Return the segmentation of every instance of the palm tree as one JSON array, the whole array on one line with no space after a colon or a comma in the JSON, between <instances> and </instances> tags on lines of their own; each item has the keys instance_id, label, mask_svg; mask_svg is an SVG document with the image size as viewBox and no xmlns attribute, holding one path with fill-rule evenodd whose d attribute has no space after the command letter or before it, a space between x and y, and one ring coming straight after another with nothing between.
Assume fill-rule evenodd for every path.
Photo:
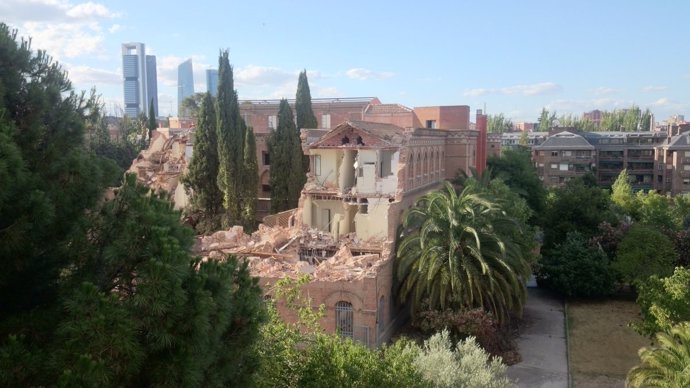
<instances>
[{"instance_id":1,"label":"palm tree","mask_svg":"<svg viewBox=\"0 0 690 388\"><path fill-rule=\"evenodd\" d=\"M400 282L400 296L403 301L410 301L413 313L426 303L430 309L463 308L482 308L493 313L499 323L506 323L510 312L520 312L526 296L525 281L530 272L529 266L523 258L517 241L513 241L513 230L522 226L504 213L501 207L474 186L466 187L459 195L450 183L446 183L446 189L424 195L404 217L402 237L397 250L397 278Z\"/></svg>"},{"instance_id":2,"label":"palm tree","mask_svg":"<svg viewBox=\"0 0 690 388\"><path fill-rule=\"evenodd\" d=\"M658 347L644 347L639 350L639 356L641 360L641 364L632 368L628 373L626 381L626 387L662 387L673 388L690 387L690 323L685 323L671 328L670 333L656 333Z\"/></svg>"}]
</instances>

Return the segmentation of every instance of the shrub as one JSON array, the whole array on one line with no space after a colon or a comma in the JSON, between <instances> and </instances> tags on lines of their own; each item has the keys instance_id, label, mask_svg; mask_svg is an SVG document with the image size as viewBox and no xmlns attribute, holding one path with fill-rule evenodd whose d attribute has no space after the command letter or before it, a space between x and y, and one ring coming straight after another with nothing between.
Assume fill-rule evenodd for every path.
<instances>
[{"instance_id":1,"label":"shrub","mask_svg":"<svg viewBox=\"0 0 690 388\"><path fill-rule=\"evenodd\" d=\"M656 275L664 277L670 275L673 270L673 266L677 258L673 243L667 236L653 227L643 224L634 224L619 245L616 258L613 266L622 276L624 281L632 285L636 285L646 280L652 275Z\"/></svg>"},{"instance_id":2,"label":"shrub","mask_svg":"<svg viewBox=\"0 0 690 388\"><path fill-rule=\"evenodd\" d=\"M477 342L485 349L492 354L497 354L504 350L511 349L513 344L508 332L501 331L498 324L491 314L480 308L469 310L427 310L420 313L413 323L413 325L426 333L437 333L447 329L454 340L464 339L471 336L476 338Z\"/></svg>"},{"instance_id":3,"label":"shrub","mask_svg":"<svg viewBox=\"0 0 690 388\"><path fill-rule=\"evenodd\" d=\"M650 336L657 332L670 330L672 326L683 321L690 321L690 268L677 267L672 275L666 278L660 278L656 276L652 276L640 285L637 302L642 309L643 321L633 325L636 330L642 334Z\"/></svg>"},{"instance_id":4,"label":"shrub","mask_svg":"<svg viewBox=\"0 0 690 388\"><path fill-rule=\"evenodd\" d=\"M566 240L544 255L541 261L537 276L540 284L546 287L559 292L566 296L575 297L593 298L608 295L615 289L616 281L616 275L611 269L609 261L604 252L588 242L583 236L576 232L572 232L567 235Z\"/></svg>"},{"instance_id":5,"label":"shrub","mask_svg":"<svg viewBox=\"0 0 690 388\"><path fill-rule=\"evenodd\" d=\"M505 375L507 368L502 362L500 357L490 358L488 354L478 346L474 337L461 341L453 348L448 331L445 330L431 337L417 353L414 363L416 368L426 380L432 383L434 387L498 388L509 387L514 385Z\"/></svg>"}]
</instances>

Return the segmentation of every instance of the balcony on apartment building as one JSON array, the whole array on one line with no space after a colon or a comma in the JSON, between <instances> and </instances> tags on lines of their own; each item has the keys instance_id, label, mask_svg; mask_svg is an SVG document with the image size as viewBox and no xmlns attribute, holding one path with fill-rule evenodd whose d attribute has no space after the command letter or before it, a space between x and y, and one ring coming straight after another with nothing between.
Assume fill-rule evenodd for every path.
<instances>
[{"instance_id":1,"label":"balcony on apartment building","mask_svg":"<svg viewBox=\"0 0 690 388\"><path fill-rule=\"evenodd\" d=\"M651 162L627 162L626 168L631 175L636 173L643 174L654 174L654 161Z\"/></svg>"},{"instance_id":2,"label":"balcony on apartment building","mask_svg":"<svg viewBox=\"0 0 690 388\"><path fill-rule=\"evenodd\" d=\"M609 160L623 160L624 156L624 151L600 151L598 155L598 157L600 161Z\"/></svg>"},{"instance_id":3,"label":"balcony on apartment building","mask_svg":"<svg viewBox=\"0 0 690 388\"><path fill-rule=\"evenodd\" d=\"M654 160L654 149L629 149L627 152L627 161L642 160Z\"/></svg>"}]
</instances>

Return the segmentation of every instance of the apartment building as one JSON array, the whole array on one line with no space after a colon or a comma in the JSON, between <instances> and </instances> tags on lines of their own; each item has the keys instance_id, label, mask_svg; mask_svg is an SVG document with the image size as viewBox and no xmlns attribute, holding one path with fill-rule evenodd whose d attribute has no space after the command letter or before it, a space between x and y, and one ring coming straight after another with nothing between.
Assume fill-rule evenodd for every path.
<instances>
[{"instance_id":1,"label":"apartment building","mask_svg":"<svg viewBox=\"0 0 690 388\"><path fill-rule=\"evenodd\" d=\"M543 143L532 147L532 154L533 160L537 168L537 173L547 187L561 186L574 177L582 176L586 173L590 171L595 167L596 155L595 147L588 142L583 136L567 131L563 131L548 137Z\"/></svg>"},{"instance_id":2,"label":"apartment building","mask_svg":"<svg viewBox=\"0 0 690 388\"><path fill-rule=\"evenodd\" d=\"M585 139L596 148L597 154L595 175L600 186L611 186L624 168L627 172L631 179L631 184L634 190L648 190L655 189L654 177L655 173L655 148L666 141L667 136L664 132L586 132L582 134Z\"/></svg>"},{"instance_id":3,"label":"apartment building","mask_svg":"<svg viewBox=\"0 0 690 388\"><path fill-rule=\"evenodd\" d=\"M543 135L543 143L532 146L532 157L540 177L546 186L560 186L574 176L580 176L589 171L594 172L598 184L604 187L611 187L622 170L626 169L634 190L655 190L661 193L673 195L690 193L690 124L681 124L671 123L657 131L635 132L586 132L576 133L565 131ZM502 149L509 148L515 140L515 134L502 134Z\"/></svg>"}]
</instances>

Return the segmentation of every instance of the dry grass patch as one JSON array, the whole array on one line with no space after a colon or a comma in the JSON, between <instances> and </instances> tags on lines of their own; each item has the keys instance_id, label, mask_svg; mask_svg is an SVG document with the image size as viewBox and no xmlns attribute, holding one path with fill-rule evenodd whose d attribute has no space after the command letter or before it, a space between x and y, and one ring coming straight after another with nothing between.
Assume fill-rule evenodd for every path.
<instances>
[{"instance_id":1,"label":"dry grass patch","mask_svg":"<svg viewBox=\"0 0 690 388\"><path fill-rule=\"evenodd\" d=\"M637 352L640 347L651 345L651 340L636 333L628 324L633 321L640 319L640 309L632 300L623 300L611 299L606 301L594 302L569 302L568 311L570 342L570 365L575 387L622 387L628 370L639 363Z\"/></svg>"}]
</instances>

